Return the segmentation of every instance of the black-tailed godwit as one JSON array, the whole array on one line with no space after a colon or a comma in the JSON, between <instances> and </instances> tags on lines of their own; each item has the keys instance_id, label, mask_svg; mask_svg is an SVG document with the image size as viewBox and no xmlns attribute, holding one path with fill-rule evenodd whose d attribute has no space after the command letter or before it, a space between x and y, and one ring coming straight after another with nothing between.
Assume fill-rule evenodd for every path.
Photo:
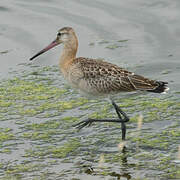
<instances>
[{"instance_id":1,"label":"black-tailed godwit","mask_svg":"<svg viewBox=\"0 0 180 180\"><path fill-rule=\"evenodd\" d=\"M97 96L101 96L110 97L113 106L118 116L118 119L87 119L82 121L74 126L80 129L95 122L114 122L121 123L122 136L122 140L125 140L126 132L126 127L125 123L129 121L129 119L125 112L123 112L119 106L111 99L112 95L122 92L128 92L140 90L141 91L145 91L157 93L161 93L165 92L169 89L167 86L168 83L166 82L151 80L142 76L135 74L108 62L100 60L93 59L81 57L76 58L76 55L78 47L78 40L74 30L70 27L64 27L58 31L57 37L52 43L32 57L31 60L59 44L63 43L64 47L59 62L59 66L62 73L65 79L75 88L81 91L86 94L96 97Z\"/></svg>"}]
</instances>

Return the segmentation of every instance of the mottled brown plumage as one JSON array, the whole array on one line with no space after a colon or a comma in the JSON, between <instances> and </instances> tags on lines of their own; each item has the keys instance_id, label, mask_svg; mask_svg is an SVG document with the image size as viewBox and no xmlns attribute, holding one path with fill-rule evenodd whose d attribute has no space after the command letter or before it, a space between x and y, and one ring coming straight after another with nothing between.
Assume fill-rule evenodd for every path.
<instances>
[{"instance_id":1,"label":"mottled brown plumage","mask_svg":"<svg viewBox=\"0 0 180 180\"><path fill-rule=\"evenodd\" d=\"M76 58L76 56L78 45L78 41L76 35L74 31L71 27L64 27L58 31L57 39L53 43L54 43L53 47L61 43L65 45L59 63L60 69L64 76L67 81L74 87L90 95L103 95L112 94L120 92L127 92L139 90L143 91L147 91L159 93L163 92L167 90L166 82L151 80L142 76L135 74L108 62L103 61L94 59L86 58L82 57ZM51 48L52 48L52 42L50 46L49 46L31 58L31 60Z\"/></svg>"},{"instance_id":2,"label":"mottled brown plumage","mask_svg":"<svg viewBox=\"0 0 180 180\"><path fill-rule=\"evenodd\" d=\"M151 92L160 93L164 92L168 90L167 84L166 82L151 80L142 76L135 74L117 66L113 64L100 60L93 59L87 58L82 57L76 58L76 55L78 47L78 41L76 35L74 31L71 27L64 27L58 31L57 38L48 46L42 50L30 59L31 60L50 49L59 44L62 43L64 44L63 52L60 58L59 65L61 71L66 80L74 87L79 90L89 95L98 96L106 95L107 96L118 93L123 92L127 92L139 90L142 91L147 91ZM118 116L118 119L105 119L101 120L97 119L90 119L84 120L74 126L80 129L94 122L117 122L121 123L122 139L125 140L126 131L126 127L125 123L129 121L128 117L115 103L111 98L113 107L114 107Z\"/></svg>"},{"instance_id":3,"label":"mottled brown plumage","mask_svg":"<svg viewBox=\"0 0 180 180\"><path fill-rule=\"evenodd\" d=\"M111 94L121 92L126 92L138 90L152 90L156 89L159 85L156 81L145 78L143 76L137 75L124 69L119 67L116 65L100 60L91 59L87 58L80 57L75 59L72 62L72 66L76 66L75 70L77 71L81 71L82 73L81 74L78 78L78 82L77 83L83 81L81 80L86 81L88 86L92 88L96 91L100 93L108 94L111 93ZM75 76L76 74L74 71L72 76Z\"/></svg>"}]
</instances>

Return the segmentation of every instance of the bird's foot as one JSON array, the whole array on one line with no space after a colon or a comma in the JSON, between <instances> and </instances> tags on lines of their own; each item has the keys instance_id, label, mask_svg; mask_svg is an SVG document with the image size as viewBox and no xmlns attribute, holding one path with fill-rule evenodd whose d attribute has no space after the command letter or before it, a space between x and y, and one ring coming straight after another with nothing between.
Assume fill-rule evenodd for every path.
<instances>
[{"instance_id":1,"label":"bird's foot","mask_svg":"<svg viewBox=\"0 0 180 180\"><path fill-rule=\"evenodd\" d=\"M89 126L95 121L93 119L89 119L88 117L88 119L81 121L78 123L72 126L75 127L79 130L85 127L85 126Z\"/></svg>"}]
</instances>

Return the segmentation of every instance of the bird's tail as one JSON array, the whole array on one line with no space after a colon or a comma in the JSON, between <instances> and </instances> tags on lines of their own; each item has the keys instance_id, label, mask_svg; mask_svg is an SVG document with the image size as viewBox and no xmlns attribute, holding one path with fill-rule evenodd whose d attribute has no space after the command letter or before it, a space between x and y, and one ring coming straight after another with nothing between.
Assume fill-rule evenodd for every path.
<instances>
[{"instance_id":1,"label":"bird's tail","mask_svg":"<svg viewBox=\"0 0 180 180\"><path fill-rule=\"evenodd\" d=\"M156 88L152 90L148 90L149 92L160 93L166 93L169 89L168 85L167 87L168 82L156 81L157 85L157 87Z\"/></svg>"}]
</instances>

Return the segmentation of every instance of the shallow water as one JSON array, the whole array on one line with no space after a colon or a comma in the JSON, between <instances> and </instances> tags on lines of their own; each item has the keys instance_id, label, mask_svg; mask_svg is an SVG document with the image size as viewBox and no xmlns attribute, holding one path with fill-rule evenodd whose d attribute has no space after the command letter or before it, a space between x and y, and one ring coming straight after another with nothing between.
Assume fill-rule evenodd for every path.
<instances>
[{"instance_id":1,"label":"shallow water","mask_svg":"<svg viewBox=\"0 0 180 180\"><path fill-rule=\"evenodd\" d=\"M168 0L159 1L132 0L122 1L114 0L110 1L104 0L95 1L73 0L53 0L49 1L39 0L34 1L12 0L1 0L0 7L0 37L1 41L0 50L0 75L1 79L0 88L0 179L105 179L178 179L180 175L178 156L179 137L180 95L180 64L179 60L180 54L179 48L180 36L180 2L176 0L172 1ZM114 116L114 111L107 101L88 100L83 97L66 85L56 66L62 47L58 47L39 57L29 64L29 58L53 40L58 29L65 26L73 26L79 38L79 47L78 56L102 58L117 64L137 73L156 79L168 81L171 89L167 95L146 94L117 97L117 101L132 119L127 125L127 152L123 154L119 150L118 146L121 142L121 133L119 124L96 124L78 132L71 125L88 117L104 118ZM141 113L143 117L142 130L137 130L137 122Z\"/></svg>"}]
</instances>

